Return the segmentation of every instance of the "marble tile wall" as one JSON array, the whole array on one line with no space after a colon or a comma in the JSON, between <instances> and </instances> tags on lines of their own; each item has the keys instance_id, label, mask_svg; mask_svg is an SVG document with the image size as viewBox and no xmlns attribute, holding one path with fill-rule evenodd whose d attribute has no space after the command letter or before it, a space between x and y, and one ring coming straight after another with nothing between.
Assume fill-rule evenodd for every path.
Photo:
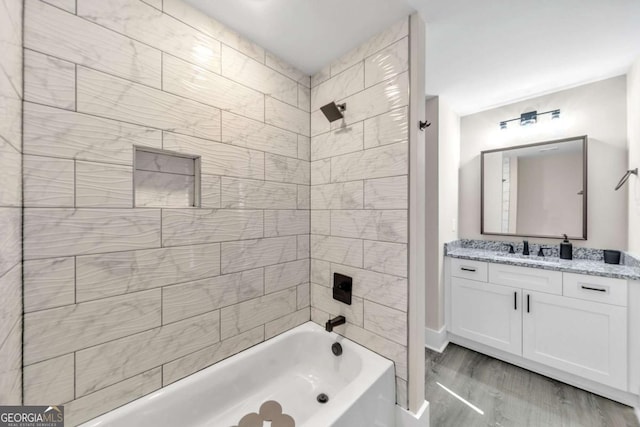
<instances>
[{"instance_id":1,"label":"marble tile wall","mask_svg":"<svg viewBox=\"0 0 640 427\"><path fill-rule=\"evenodd\" d=\"M77 424L158 389L310 319L310 155L310 78L222 25L178 0L151 1L25 0L24 205L24 404L64 404L68 426ZM15 184L2 187L0 214L2 229L11 229L0 248L0 284L4 293L20 291L19 196L20 127L5 119L0 130L0 145L4 183L15 177ZM0 394L13 389L19 399L19 375L13 380L8 376L21 368L4 360L20 360L20 295L11 304L1 304ZM178 191L195 178L188 162L167 162L158 157L133 163L133 146L201 156L201 208L179 208L192 202L193 194ZM3 112L20 105L20 75L7 71L3 57L0 85ZM376 223L387 223L403 213L392 210L378 217L376 213L352 235L348 217L341 220L345 240L374 236ZM134 205L133 167L146 173L144 196ZM0 13L0 20L15 17L19 24L21 0L0 0L10 14ZM389 314L372 309L367 313L376 325ZM407 239L401 227L387 232L395 240ZM371 194L373 204L386 190L381 183ZM390 258L380 268L393 272L396 258ZM7 34L7 24L0 22L0 36ZM344 175L367 174L366 167ZM379 73L367 74L372 81L382 78ZM15 397L1 394L3 404ZM2 116L20 118L20 111Z\"/></svg>"},{"instance_id":2,"label":"marble tile wall","mask_svg":"<svg viewBox=\"0 0 640 427\"><path fill-rule=\"evenodd\" d=\"M0 405L18 405L22 403L22 228L21 208L22 204L22 133L21 126L23 90L22 68L23 64L22 31L22 21L23 5L22 0L0 0L0 82L0 270Z\"/></svg>"},{"instance_id":3,"label":"marble tile wall","mask_svg":"<svg viewBox=\"0 0 640 427\"><path fill-rule=\"evenodd\" d=\"M406 408L407 384L408 198L408 122L409 85L408 76L408 19L404 19L334 62L312 77L311 100L311 143L310 148L311 170L311 241L311 319L322 325L331 317L343 314L348 322L335 331L394 361L396 370L397 402ZM336 272L353 277L353 305L347 306L332 299L331 289L333 276ZM345 120L329 123L318 108L331 101L346 102Z\"/></svg>"}]
</instances>

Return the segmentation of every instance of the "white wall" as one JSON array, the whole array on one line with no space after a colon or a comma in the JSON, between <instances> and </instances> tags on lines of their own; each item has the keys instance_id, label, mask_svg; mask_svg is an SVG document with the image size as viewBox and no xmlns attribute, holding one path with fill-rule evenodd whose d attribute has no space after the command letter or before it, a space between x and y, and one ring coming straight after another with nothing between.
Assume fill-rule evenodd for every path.
<instances>
[{"instance_id":1,"label":"white wall","mask_svg":"<svg viewBox=\"0 0 640 427\"><path fill-rule=\"evenodd\" d=\"M630 70L627 76L627 93L628 115L631 119L628 122L628 130L629 168L640 168L640 58L638 58ZM629 205L628 250L636 255L640 255L640 178L632 176L628 182Z\"/></svg>"},{"instance_id":2,"label":"white wall","mask_svg":"<svg viewBox=\"0 0 640 427\"><path fill-rule=\"evenodd\" d=\"M627 196L625 191L613 192L616 183L627 168L627 121L626 80L625 75L543 96L463 117L461 121L460 201L460 238L495 240L495 236L480 234L480 152L485 150L582 135L589 135L588 192L588 240L573 242L580 247L627 249ZM500 130L499 121L517 117L524 112L534 110L542 112L558 108L562 111L560 121L549 121L549 115L543 116L536 125L523 127L514 124L506 130ZM522 238L512 238L516 241Z\"/></svg>"}]
</instances>

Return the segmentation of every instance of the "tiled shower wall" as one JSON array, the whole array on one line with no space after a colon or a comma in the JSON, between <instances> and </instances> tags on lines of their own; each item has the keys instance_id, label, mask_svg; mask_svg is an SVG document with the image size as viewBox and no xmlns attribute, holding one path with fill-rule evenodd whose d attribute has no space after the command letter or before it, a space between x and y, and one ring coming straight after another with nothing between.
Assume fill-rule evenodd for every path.
<instances>
[{"instance_id":1,"label":"tiled shower wall","mask_svg":"<svg viewBox=\"0 0 640 427\"><path fill-rule=\"evenodd\" d=\"M24 399L26 404L64 404L70 426L140 397L309 319L310 133L310 78L178 0L26 0L25 32L24 177L24 303ZM202 156L202 208L133 208L132 158L135 145ZM160 172L171 173L171 164L152 162Z\"/></svg>"},{"instance_id":2,"label":"tiled shower wall","mask_svg":"<svg viewBox=\"0 0 640 427\"><path fill-rule=\"evenodd\" d=\"M330 317L341 314L346 317L347 325L338 327L336 331L395 362L398 404L407 407L407 320L408 164L409 45L407 18L334 62L312 78L311 108L311 317L316 322L322 324ZM353 298L351 307L332 300L331 289L334 271L353 277ZM345 122L337 121L330 125L318 108L331 101L346 102Z\"/></svg>"},{"instance_id":3,"label":"tiled shower wall","mask_svg":"<svg viewBox=\"0 0 640 427\"><path fill-rule=\"evenodd\" d=\"M19 405L22 400L22 371L21 366L22 342L22 218L21 206L22 202L21 164L22 138L21 122L22 108L22 0L0 0L0 405Z\"/></svg>"}]
</instances>

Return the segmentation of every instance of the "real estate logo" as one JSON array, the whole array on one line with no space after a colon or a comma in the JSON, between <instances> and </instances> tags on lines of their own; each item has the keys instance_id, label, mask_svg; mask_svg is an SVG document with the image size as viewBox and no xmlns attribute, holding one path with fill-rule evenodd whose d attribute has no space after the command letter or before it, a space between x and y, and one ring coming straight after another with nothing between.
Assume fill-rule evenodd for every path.
<instances>
[{"instance_id":1,"label":"real estate logo","mask_svg":"<svg viewBox=\"0 0 640 427\"><path fill-rule=\"evenodd\" d=\"M64 427L64 406L0 406L0 427Z\"/></svg>"}]
</instances>

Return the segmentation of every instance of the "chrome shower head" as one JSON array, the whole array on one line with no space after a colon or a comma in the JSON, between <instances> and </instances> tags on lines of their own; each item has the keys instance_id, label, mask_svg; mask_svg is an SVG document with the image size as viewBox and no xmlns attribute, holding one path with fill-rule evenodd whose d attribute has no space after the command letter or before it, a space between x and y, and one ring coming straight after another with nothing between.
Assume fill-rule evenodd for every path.
<instances>
[{"instance_id":1,"label":"chrome shower head","mask_svg":"<svg viewBox=\"0 0 640 427\"><path fill-rule=\"evenodd\" d=\"M337 104L334 102L325 105L321 107L321 110L329 122L332 122L340 119L344 117L343 113L346 109L346 103L341 104Z\"/></svg>"}]
</instances>

